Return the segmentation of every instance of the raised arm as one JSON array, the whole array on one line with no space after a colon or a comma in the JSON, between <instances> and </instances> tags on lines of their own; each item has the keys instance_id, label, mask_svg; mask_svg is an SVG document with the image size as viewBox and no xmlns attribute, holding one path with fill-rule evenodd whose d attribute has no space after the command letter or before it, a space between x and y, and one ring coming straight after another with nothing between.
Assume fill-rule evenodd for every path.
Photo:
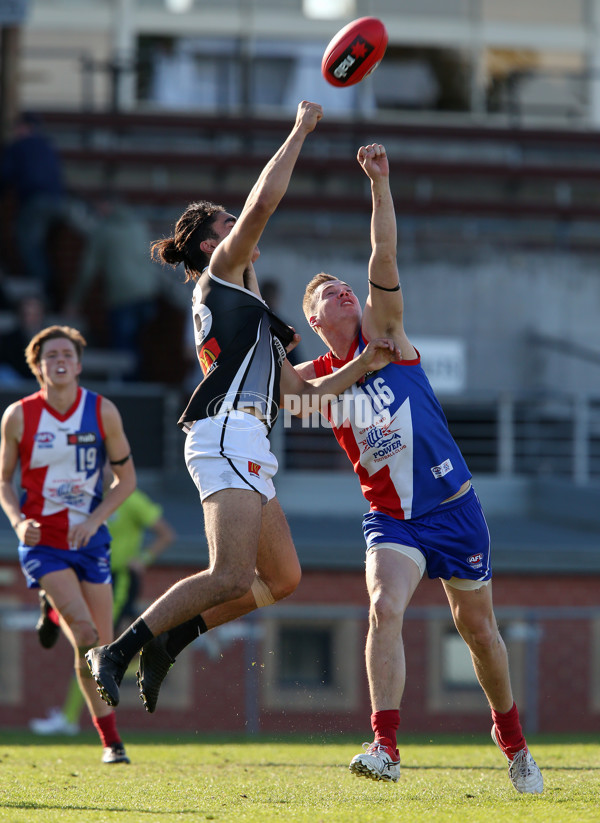
<instances>
[{"instance_id":1,"label":"raised arm","mask_svg":"<svg viewBox=\"0 0 600 823\"><path fill-rule=\"evenodd\" d=\"M369 292L363 315L362 326L367 338L391 336L401 349L403 359L414 359L416 354L403 329L403 295L400 287L397 263L397 233L396 218L389 180L389 164L385 148L382 144L373 144L359 148L357 160L371 181L372 206L371 235L372 250L368 270Z\"/></svg>"},{"instance_id":2,"label":"raised arm","mask_svg":"<svg viewBox=\"0 0 600 823\"><path fill-rule=\"evenodd\" d=\"M322 116L322 108L317 104L304 101L299 104L295 124L284 143L266 165L248 196L239 218L229 234L218 246L212 255L210 267L212 273L225 280L243 285L243 276L268 220L275 210L287 190L293 170L303 144L308 134L313 131Z\"/></svg>"}]
</instances>

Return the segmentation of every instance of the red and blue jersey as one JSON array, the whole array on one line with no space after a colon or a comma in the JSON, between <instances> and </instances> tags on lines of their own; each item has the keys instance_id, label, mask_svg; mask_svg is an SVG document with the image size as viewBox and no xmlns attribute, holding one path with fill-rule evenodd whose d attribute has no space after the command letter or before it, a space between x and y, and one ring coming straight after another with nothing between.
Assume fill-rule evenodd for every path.
<instances>
[{"instance_id":1,"label":"red and blue jersey","mask_svg":"<svg viewBox=\"0 0 600 823\"><path fill-rule=\"evenodd\" d=\"M337 440L348 456L360 481L362 493L370 505L370 510L382 512L400 520L408 520L430 512L445 500L457 493L471 475L459 448L450 434L445 416L418 358L410 361L398 361L370 374L347 390L328 406L326 413ZM330 352L313 361L317 378L332 373L357 356L367 346L360 333L351 347L346 360L338 360Z\"/></svg>"},{"instance_id":2,"label":"red and blue jersey","mask_svg":"<svg viewBox=\"0 0 600 823\"><path fill-rule=\"evenodd\" d=\"M106 460L105 435L100 414L101 396L79 387L75 402L65 414L61 414L46 402L40 391L20 400L23 411L24 429L19 445L21 472L21 485L24 491L20 509L27 518L33 518L41 524L41 545L62 549L69 549L68 534L70 527L85 521L103 499L103 471ZM107 527L102 526L89 542L90 547L111 542Z\"/></svg>"}]
</instances>

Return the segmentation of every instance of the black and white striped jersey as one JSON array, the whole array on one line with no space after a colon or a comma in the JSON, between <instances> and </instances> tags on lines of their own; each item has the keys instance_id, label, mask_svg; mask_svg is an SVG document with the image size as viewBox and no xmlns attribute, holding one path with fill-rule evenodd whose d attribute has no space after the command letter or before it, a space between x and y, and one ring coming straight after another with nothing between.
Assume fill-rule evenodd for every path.
<instances>
[{"instance_id":1,"label":"black and white striped jersey","mask_svg":"<svg viewBox=\"0 0 600 823\"><path fill-rule=\"evenodd\" d=\"M250 409L264 421L269 431L275 421L279 407L281 366L286 355L285 348L293 339L293 330L276 316L260 298L246 288L230 283L215 276L206 269L193 290L192 307L196 349L203 376L179 421L179 425L186 430L197 420L215 416L231 410Z\"/></svg>"}]
</instances>

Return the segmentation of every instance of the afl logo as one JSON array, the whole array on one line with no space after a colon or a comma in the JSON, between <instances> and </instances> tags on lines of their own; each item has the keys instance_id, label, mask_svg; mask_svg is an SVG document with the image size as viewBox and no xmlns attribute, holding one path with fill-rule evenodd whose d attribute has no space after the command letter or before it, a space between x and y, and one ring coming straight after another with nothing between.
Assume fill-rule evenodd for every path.
<instances>
[{"instance_id":1,"label":"afl logo","mask_svg":"<svg viewBox=\"0 0 600 823\"><path fill-rule=\"evenodd\" d=\"M468 559L467 563L468 562L473 565L482 563L483 557L483 553L478 553L473 555L471 555Z\"/></svg>"},{"instance_id":2,"label":"afl logo","mask_svg":"<svg viewBox=\"0 0 600 823\"><path fill-rule=\"evenodd\" d=\"M34 438L37 444L41 446L47 446L51 445L55 438L55 434L51 432L38 432Z\"/></svg>"}]
</instances>

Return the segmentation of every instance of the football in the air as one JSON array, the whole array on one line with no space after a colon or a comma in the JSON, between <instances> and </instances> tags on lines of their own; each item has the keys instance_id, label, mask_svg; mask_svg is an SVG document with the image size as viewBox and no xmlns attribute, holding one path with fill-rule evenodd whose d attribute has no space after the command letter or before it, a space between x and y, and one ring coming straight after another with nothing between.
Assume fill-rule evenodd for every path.
<instances>
[{"instance_id":1,"label":"football in the air","mask_svg":"<svg viewBox=\"0 0 600 823\"><path fill-rule=\"evenodd\" d=\"M374 71L383 57L388 43L388 35L385 27L380 19L373 17L363 17L353 21L340 30L333 38L326 48L322 59L321 70L324 77L330 84L340 87L352 86L358 83Z\"/></svg>"}]
</instances>

